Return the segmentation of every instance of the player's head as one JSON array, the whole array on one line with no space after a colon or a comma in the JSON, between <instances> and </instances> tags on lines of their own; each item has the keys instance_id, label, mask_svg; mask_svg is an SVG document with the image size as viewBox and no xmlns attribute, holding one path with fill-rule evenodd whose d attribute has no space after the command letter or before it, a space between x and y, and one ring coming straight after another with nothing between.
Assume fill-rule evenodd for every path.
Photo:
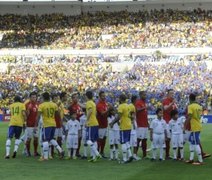
<instances>
[{"instance_id":1,"label":"player's head","mask_svg":"<svg viewBox=\"0 0 212 180\"><path fill-rule=\"evenodd\" d=\"M61 92L60 95L60 100L62 101L66 101L67 99L67 93L65 92Z\"/></svg>"},{"instance_id":2,"label":"player's head","mask_svg":"<svg viewBox=\"0 0 212 180\"><path fill-rule=\"evenodd\" d=\"M44 92L42 95L43 99L43 101L50 101L50 94L48 92Z\"/></svg>"},{"instance_id":3,"label":"player's head","mask_svg":"<svg viewBox=\"0 0 212 180\"><path fill-rule=\"evenodd\" d=\"M35 102L37 99L37 93L35 92L31 92L30 95L30 101Z\"/></svg>"},{"instance_id":4,"label":"player's head","mask_svg":"<svg viewBox=\"0 0 212 180\"><path fill-rule=\"evenodd\" d=\"M88 100L92 100L93 98L93 92L91 91L87 91L86 93L86 97Z\"/></svg>"},{"instance_id":5,"label":"player's head","mask_svg":"<svg viewBox=\"0 0 212 180\"><path fill-rule=\"evenodd\" d=\"M76 92L72 94L71 97L73 103L77 103L78 101L78 93Z\"/></svg>"},{"instance_id":6,"label":"player's head","mask_svg":"<svg viewBox=\"0 0 212 180\"><path fill-rule=\"evenodd\" d=\"M144 91L140 91L139 93L140 99L141 99L145 100L146 98L146 92Z\"/></svg>"},{"instance_id":7,"label":"player's head","mask_svg":"<svg viewBox=\"0 0 212 180\"><path fill-rule=\"evenodd\" d=\"M174 90L172 89L168 89L167 91L167 95L169 98L173 98L174 96Z\"/></svg>"},{"instance_id":8,"label":"player's head","mask_svg":"<svg viewBox=\"0 0 212 180\"><path fill-rule=\"evenodd\" d=\"M76 111L72 111L69 113L72 120L75 120L77 118L77 114Z\"/></svg>"},{"instance_id":9,"label":"player's head","mask_svg":"<svg viewBox=\"0 0 212 180\"><path fill-rule=\"evenodd\" d=\"M196 95L193 93L192 92L189 96L189 101L192 102L196 101Z\"/></svg>"},{"instance_id":10,"label":"player's head","mask_svg":"<svg viewBox=\"0 0 212 180\"><path fill-rule=\"evenodd\" d=\"M127 98L125 94L121 94L119 97L119 102L121 103L125 103Z\"/></svg>"},{"instance_id":11,"label":"player's head","mask_svg":"<svg viewBox=\"0 0 212 180\"><path fill-rule=\"evenodd\" d=\"M59 95L57 94L53 94L52 97L52 101L56 103L56 101L57 103L59 99Z\"/></svg>"},{"instance_id":12,"label":"player's head","mask_svg":"<svg viewBox=\"0 0 212 180\"><path fill-rule=\"evenodd\" d=\"M171 111L170 114L171 118L175 120L179 119L178 118L178 111L175 109Z\"/></svg>"},{"instance_id":13,"label":"player's head","mask_svg":"<svg viewBox=\"0 0 212 180\"><path fill-rule=\"evenodd\" d=\"M163 112L161 108L157 108L156 113L156 114L158 118L162 118L163 116Z\"/></svg>"},{"instance_id":14,"label":"player's head","mask_svg":"<svg viewBox=\"0 0 212 180\"><path fill-rule=\"evenodd\" d=\"M21 102L22 101L20 96L16 95L14 98L14 102Z\"/></svg>"},{"instance_id":15,"label":"player's head","mask_svg":"<svg viewBox=\"0 0 212 180\"><path fill-rule=\"evenodd\" d=\"M106 96L104 91L100 91L99 94L99 98L103 101L107 100L106 99Z\"/></svg>"},{"instance_id":16,"label":"player's head","mask_svg":"<svg viewBox=\"0 0 212 180\"><path fill-rule=\"evenodd\" d=\"M112 107L109 111L108 116L110 117L115 115L115 109L113 108Z\"/></svg>"},{"instance_id":17,"label":"player's head","mask_svg":"<svg viewBox=\"0 0 212 180\"><path fill-rule=\"evenodd\" d=\"M132 95L131 99L131 103L135 104L134 103L136 102L137 98L137 96L136 95Z\"/></svg>"}]
</instances>

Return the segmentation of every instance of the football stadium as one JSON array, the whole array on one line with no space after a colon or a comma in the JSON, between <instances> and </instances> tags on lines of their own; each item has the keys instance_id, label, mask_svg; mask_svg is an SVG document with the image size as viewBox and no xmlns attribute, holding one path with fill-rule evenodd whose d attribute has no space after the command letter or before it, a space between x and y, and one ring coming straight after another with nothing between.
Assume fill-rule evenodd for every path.
<instances>
[{"instance_id":1,"label":"football stadium","mask_svg":"<svg viewBox=\"0 0 212 180\"><path fill-rule=\"evenodd\" d=\"M168 180L212 180L212 174L212 61L212 0L6 0L0 0L0 180L55 180L66 179L79 180Z\"/></svg>"}]
</instances>

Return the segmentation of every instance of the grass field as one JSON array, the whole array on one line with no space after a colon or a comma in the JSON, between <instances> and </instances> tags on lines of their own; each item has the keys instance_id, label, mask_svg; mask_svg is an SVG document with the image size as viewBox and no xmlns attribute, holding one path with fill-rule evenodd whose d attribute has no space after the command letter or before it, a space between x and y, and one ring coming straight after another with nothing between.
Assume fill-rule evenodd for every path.
<instances>
[{"instance_id":1,"label":"grass field","mask_svg":"<svg viewBox=\"0 0 212 180\"><path fill-rule=\"evenodd\" d=\"M205 164L202 166L195 166L186 164L182 162L173 162L172 160L161 162L150 162L150 160L144 160L136 162L129 164L118 164L117 162L113 161L104 160L102 159L95 163L90 163L85 160L61 160L57 159L51 160L44 162L40 162L32 156L30 158L22 156L21 151L22 153L23 144L20 148L16 159L4 160L5 150L5 142L8 123L0 123L0 166L0 180L57 180L61 179L82 180L151 180L201 180L212 180L212 158L205 159ZM203 130L201 137L202 143L204 148L208 153L212 153L212 125L206 124L208 125L204 125ZM188 146L185 147L186 158L188 158Z\"/></svg>"}]
</instances>

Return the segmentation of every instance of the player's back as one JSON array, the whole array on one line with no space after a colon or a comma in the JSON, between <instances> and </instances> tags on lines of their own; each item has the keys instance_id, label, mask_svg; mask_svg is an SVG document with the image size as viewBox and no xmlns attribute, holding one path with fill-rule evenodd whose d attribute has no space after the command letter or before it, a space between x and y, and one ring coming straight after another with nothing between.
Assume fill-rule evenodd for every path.
<instances>
[{"instance_id":1,"label":"player's back","mask_svg":"<svg viewBox=\"0 0 212 180\"><path fill-rule=\"evenodd\" d=\"M58 111L58 107L55 103L51 102L43 102L43 103L39 105L39 107L38 111L42 114L43 120L43 126L46 127L56 127L55 116L56 111Z\"/></svg>"},{"instance_id":2,"label":"player's back","mask_svg":"<svg viewBox=\"0 0 212 180\"><path fill-rule=\"evenodd\" d=\"M23 111L27 110L26 109L24 104L20 102L16 102L14 103L9 106L11 114L10 124L8 125L13 126L20 126L22 127L24 123L24 120Z\"/></svg>"},{"instance_id":3,"label":"player's back","mask_svg":"<svg viewBox=\"0 0 212 180\"><path fill-rule=\"evenodd\" d=\"M189 105L188 108L188 114L191 115L191 119L190 123L191 127L191 131L195 132L196 131L201 131L202 127L200 119L201 119L202 109L202 108L199 104L195 103L193 103Z\"/></svg>"},{"instance_id":4,"label":"player's back","mask_svg":"<svg viewBox=\"0 0 212 180\"><path fill-rule=\"evenodd\" d=\"M130 113L130 109L128 104L126 103L122 103L124 104L120 104L118 108L118 113L122 114L121 115L120 120L120 129L123 130L130 130L132 126L130 116L131 118Z\"/></svg>"},{"instance_id":5,"label":"player's back","mask_svg":"<svg viewBox=\"0 0 212 180\"><path fill-rule=\"evenodd\" d=\"M92 109L92 112L89 119L87 121L87 126L98 126L98 122L96 116L97 111L96 113L96 107L95 103L91 100L90 100L86 102L86 110L87 116L90 109L91 111Z\"/></svg>"}]
</instances>

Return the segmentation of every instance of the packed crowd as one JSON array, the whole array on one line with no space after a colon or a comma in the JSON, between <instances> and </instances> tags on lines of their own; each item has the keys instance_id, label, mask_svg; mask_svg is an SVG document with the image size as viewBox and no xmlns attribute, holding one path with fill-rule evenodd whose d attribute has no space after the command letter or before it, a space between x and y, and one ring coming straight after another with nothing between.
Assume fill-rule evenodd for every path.
<instances>
[{"instance_id":1,"label":"packed crowd","mask_svg":"<svg viewBox=\"0 0 212 180\"><path fill-rule=\"evenodd\" d=\"M112 63L105 63L99 62L99 58L90 57L76 58L78 63L73 63L73 61L65 61L68 59L63 57L63 61L53 61L48 59L47 63L41 64L22 63L8 64L7 71L0 74L0 100L1 108L6 109L12 98L14 97L15 93L19 93L23 97L28 96L30 92L34 90L38 92L48 91L49 92L58 92L65 91L69 93L77 91L83 96L84 91L90 89L94 90L98 94L98 89L102 89L106 92L107 100L114 105L121 91L125 91L129 98L133 94L137 94L139 90L147 90L147 99L149 111L150 114L154 113L156 108L161 107L161 100L163 99L165 90L171 88L175 89L176 93L174 98L178 101L179 111L181 115L184 111L184 107L187 102L187 95L193 91L197 92L199 96L199 100L205 109L206 108L210 107L211 99L211 85L212 73L210 68L208 68L206 62L197 56L195 56L196 61L168 61L157 63L138 61L133 62L134 65L130 68L120 72L114 70Z\"/></svg>"},{"instance_id":2,"label":"packed crowd","mask_svg":"<svg viewBox=\"0 0 212 180\"><path fill-rule=\"evenodd\" d=\"M103 49L132 48L147 48L170 47L210 47L212 44L212 38L211 34L212 24L211 26L212 10L207 10L209 11L199 9L191 11L172 10L162 10L142 11L134 13L125 11L109 13L105 12L99 12L95 14L82 14L78 16L67 16L60 14L56 14L37 16L29 15L25 16L15 15L14 14L0 15L0 33L2 37L2 41L0 43L0 48L36 48L59 49L69 48L74 49Z\"/></svg>"}]
</instances>

